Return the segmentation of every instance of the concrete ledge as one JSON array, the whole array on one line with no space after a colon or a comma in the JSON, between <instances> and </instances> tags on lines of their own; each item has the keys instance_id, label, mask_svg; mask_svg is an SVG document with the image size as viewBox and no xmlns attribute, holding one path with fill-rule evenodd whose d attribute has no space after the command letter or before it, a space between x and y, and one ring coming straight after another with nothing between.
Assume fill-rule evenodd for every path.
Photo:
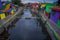
<instances>
[{"instance_id":1,"label":"concrete ledge","mask_svg":"<svg viewBox=\"0 0 60 40\"><path fill-rule=\"evenodd\" d=\"M46 26L48 32L51 36L52 40L60 40L60 28L58 28L58 27L55 23L50 20L49 20L41 11L39 15L43 16L42 17L41 19L44 21L47 21Z\"/></svg>"},{"instance_id":2,"label":"concrete ledge","mask_svg":"<svg viewBox=\"0 0 60 40\"><path fill-rule=\"evenodd\" d=\"M0 29L0 34L3 32L4 28L8 28L6 27L11 24L16 18L19 14L20 16L23 10L23 8L19 8L19 10L13 15L6 16L8 17L0 22L0 27L1 31Z\"/></svg>"}]
</instances>

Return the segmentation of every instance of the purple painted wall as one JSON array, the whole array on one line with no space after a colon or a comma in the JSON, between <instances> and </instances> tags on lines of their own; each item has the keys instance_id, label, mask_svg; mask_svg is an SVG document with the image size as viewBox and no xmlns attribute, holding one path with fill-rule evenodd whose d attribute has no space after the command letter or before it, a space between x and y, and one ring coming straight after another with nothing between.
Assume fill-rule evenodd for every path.
<instances>
[{"instance_id":1,"label":"purple painted wall","mask_svg":"<svg viewBox=\"0 0 60 40\"><path fill-rule=\"evenodd\" d=\"M57 23L59 18L59 12L56 12L54 19L54 22Z\"/></svg>"},{"instance_id":2,"label":"purple painted wall","mask_svg":"<svg viewBox=\"0 0 60 40\"><path fill-rule=\"evenodd\" d=\"M2 9L2 2L0 0L0 9Z\"/></svg>"},{"instance_id":3,"label":"purple painted wall","mask_svg":"<svg viewBox=\"0 0 60 40\"><path fill-rule=\"evenodd\" d=\"M56 23L58 22L60 13L56 11L55 11L53 16L53 11L51 11L50 15L50 19Z\"/></svg>"}]
</instances>

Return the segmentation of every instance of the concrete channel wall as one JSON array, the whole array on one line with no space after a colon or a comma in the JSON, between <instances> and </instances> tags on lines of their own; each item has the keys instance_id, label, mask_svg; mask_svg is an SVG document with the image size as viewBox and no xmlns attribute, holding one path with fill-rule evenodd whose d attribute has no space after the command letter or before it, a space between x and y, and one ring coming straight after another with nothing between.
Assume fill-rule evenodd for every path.
<instances>
[{"instance_id":1,"label":"concrete channel wall","mask_svg":"<svg viewBox=\"0 0 60 40\"><path fill-rule=\"evenodd\" d=\"M13 15L9 15L6 19L1 21L0 24L0 28L1 26L0 30L0 34L4 33L2 32L6 30L7 30L8 27L13 24L13 21L14 23L16 18L17 20L18 14L20 17L23 11L23 7L20 7L18 11Z\"/></svg>"},{"instance_id":2,"label":"concrete channel wall","mask_svg":"<svg viewBox=\"0 0 60 40\"><path fill-rule=\"evenodd\" d=\"M60 31L58 30L60 30L56 24L55 24L51 21L41 12L40 11L39 15L42 16L41 19L44 23L46 21L45 27L47 28L47 32L48 32L52 39L53 40L60 40Z\"/></svg>"},{"instance_id":3,"label":"concrete channel wall","mask_svg":"<svg viewBox=\"0 0 60 40\"><path fill-rule=\"evenodd\" d=\"M51 38L51 40L60 40L60 34L59 30L60 30L57 25L56 25L49 20L44 14L44 12L39 12L38 15L40 19L40 20L43 22L39 24L44 24L46 26L44 26L46 29L48 33ZM30 12L33 14L34 14L32 11Z\"/></svg>"}]
</instances>

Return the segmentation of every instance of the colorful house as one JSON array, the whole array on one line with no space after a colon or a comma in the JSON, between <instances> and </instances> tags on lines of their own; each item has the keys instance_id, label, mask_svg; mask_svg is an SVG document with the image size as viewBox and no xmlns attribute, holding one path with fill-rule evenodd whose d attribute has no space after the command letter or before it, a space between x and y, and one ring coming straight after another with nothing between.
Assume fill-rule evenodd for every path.
<instances>
[{"instance_id":1,"label":"colorful house","mask_svg":"<svg viewBox=\"0 0 60 40\"><path fill-rule=\"evenodd\" d=\"M8 4L7 3L5 10L11 9L10 8L10 6L12 5Z\"/></svg>"},{"instance_id":2,"label":"colorful house","mask_svg":"<svg viewBox=\"0 0 60 40\"><path fill-rule=\"evenodd\" d=\"M39 9L39 7L38 3L33 3L32 6L33 9Z\"/></svg>"},{"instance_id":3,"label":"colorful house","mask_svg":"<svg viewBox=\"0 0 60 40\"><path fill-rule=\"evenodd\" d=\"M46 3L42 3L40 7L40 10L43 11L45 9L46 5Z\"/></svg>"},{"instance_id":4,"label":"colorful house","mask_svg":"<svg viewBox=\"0 0 60 40\"><path fill-rule=\"evenodd\" d=\"M46 12L49 13L51 12L51 9L49 9L56 6L56 4L46 3Z\"/></svg>"},{"instance_id":5,"label":"colorful house","mask_svg":"<svg viewBox=\"0 0 60 40\"><path fill-rule=\"evenodd\" d=\"M0 0L0 9L2 9L2 2Z\"/></svg>"},{"instance_id":6,"label":"colorful house","mask_svg":"<svg viewBox=\"0 0 60 40\"><path fill-rule=\"evenodd\" d=\"M59 27L60 25L60 8L51 8L50 19L57 24L58 24Z\"/></svg>"},{"instance_id":7,"label":"colorful house","mask_svg":"<svg viewBox=\"0 0 60 40\"><path fill-rule=\"evenodd\" d=\"M50 15L51 9L52 7L56 7L56 4L46 3L46 8L45 13L46 11L46 16L49 17Z\"/></svg>"},{"instance_id":8,"label":"colorful house","mask_svg":"<svg viewBox=\"0 0 60 40\"><path fill-rule=\"evenodd\" d=\"M4 14L1 10L0 13L0 19L5 19L6 17L5 12Z\"/></svg>"},{"instance_id":9,"label":"colorful house","mask_svg":"<svg viewBox=\"0 0 60 40\"><path fill-rule=\"evenodd\" d=\"M41 4L40 8L42 8L46 7L46 3L42 3L44 4Z\"/></svg>"},{"instance_id":10,"label":"colorful house","mask_svg":"<svg viewBox=\"0 0 60 40\"><path fill-rule=\"evenodd\" d=\"M3 11L6 7L6 3L3 3L2 7L3 9Z\"/></svg>"}]
</instances>

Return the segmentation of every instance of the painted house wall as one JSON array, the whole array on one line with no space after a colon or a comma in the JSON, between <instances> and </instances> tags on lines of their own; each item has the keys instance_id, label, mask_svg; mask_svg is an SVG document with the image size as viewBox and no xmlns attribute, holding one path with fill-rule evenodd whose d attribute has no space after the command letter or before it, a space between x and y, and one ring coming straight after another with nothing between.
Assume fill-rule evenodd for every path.
<instances>
[{"instance_id":1,"label":"painted house wall","mask_svg":"<svg viewBox=\"0 0 60 40\"><path fill-rule=\"evenodd\" d=\"M50 18L52 20L56 23L58 22L59 18L60 12L55 11L51 11Z\"/></svg>"},{"instance_id":2,"label":"painted house wall","mask_svg":"<svg viewBox=\"0 0 60 40\"><path fill-rule=\"evenodd\" d=\"M49 9L56 6L56 4L52 4L48 3L46 5L46 12L49 13L51 12L51 9Z\"/></svg>"},{"instance_id":3,"label":"painted house wall","mask_svg":"<svg viewBox=\"0 0 60 40\"><path fill-rule=\"evenodd\" d=\"M0 2L0 9L2 9L2 2Z\"/></svg>"},{"instance_id":4,"label":"painted house wall","mask_svg":"<svg viewBox=\"0 0 60 40\"><path fill-rule=\"evenodd\" d=\"M60 15L60 11L52 10L50 14L50 19L54 22L59 26L60 26L60 17L59 19Z\"/></svg>"}]
</instances>

